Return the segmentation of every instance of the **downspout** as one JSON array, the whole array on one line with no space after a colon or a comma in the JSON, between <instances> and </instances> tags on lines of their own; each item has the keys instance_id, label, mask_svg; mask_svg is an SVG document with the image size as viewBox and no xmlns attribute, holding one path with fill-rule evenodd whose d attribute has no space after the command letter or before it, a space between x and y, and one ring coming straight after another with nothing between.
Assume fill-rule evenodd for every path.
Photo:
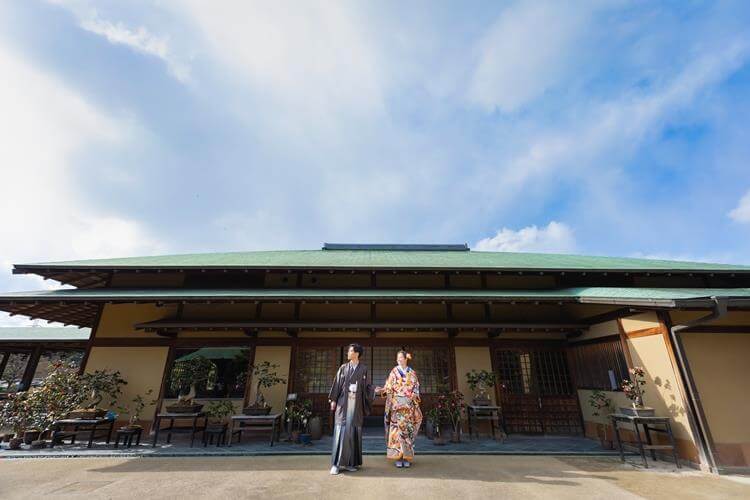
<instances>
[{"instance_id":1,"label":"downspout","mask_svg":"<svg viewBox=\"0 0 750 500\"><path fill-rule=\"evenodd\" d=\"M669 325L670 336L683 380L687 389L690 409L698 425L699 454L706 459L711 473L718 473L718 468L714 457L713 442L707 420L689 361L685 353L684 345L681 338L678 334L687 329L724 317L728 311L728 298L714 296L710 298L714 303L710 314L684 323L680 325Z\"/></svg>"}]
</instances>

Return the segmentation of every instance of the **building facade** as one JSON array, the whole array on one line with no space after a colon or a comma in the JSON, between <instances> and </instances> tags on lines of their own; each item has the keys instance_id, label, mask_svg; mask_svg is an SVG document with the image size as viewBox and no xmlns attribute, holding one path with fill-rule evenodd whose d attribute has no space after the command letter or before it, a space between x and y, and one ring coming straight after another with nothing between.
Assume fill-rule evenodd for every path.
<instances>
[{"instance_id":1,"label":"building facade","mask_svg":"<svg viewBox=\"0 0 750 500\"><path fill-rule=\"evenodd\" d=\"M328 388L350 342L361 343L375 383L382 384L400 348L411 350L427 408L440 390L455 389L472 398L465 375L472 369L494 371L500 382L491 397L500 404L509 433L595 436L603 417L594 415L587 401L593 389L605 391L620 407L629 404L619 387L630 367L641 366L646 370L645 404L671 417L682 460L710 470L750 467L750 398L746 397L749 378L745 365L750 353L750 267L636 259L472 251L463 245L326 245L321 250L254 252L113 259L16 265L13 273L31 273L75 287L65 290L0 294L0 310L93 329L81 361L84 370L117 369L127 381L123 402L152 389L160 401L148 414L177 397L167 383L174 362L200 355L212 360L218 369L217 383L199 389L199 399L231 399L239 410L256 396L247 367L268 360L288 382L274 387L265 395L276 411L282 408L289 392L312 400L315 411L326 417ZM374 415L382 415L383 407L375 405Z\"/></svg>"}]
</instances>

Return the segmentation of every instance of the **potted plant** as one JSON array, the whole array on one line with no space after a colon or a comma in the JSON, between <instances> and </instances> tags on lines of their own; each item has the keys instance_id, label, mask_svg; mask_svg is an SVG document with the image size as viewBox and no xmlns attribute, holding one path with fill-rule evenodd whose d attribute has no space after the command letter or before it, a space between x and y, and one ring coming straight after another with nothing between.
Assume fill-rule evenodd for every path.
<instances>
[{"instance_id":1,"label":"potted plant","mask_svg":"<svg viewBox=\"0 0 750 500\"><path fill-rule=\"evenodd\" d=\"M208 419L208 427L212 430L222 429L227 427L226 417L233 415L235 411L234 406L230 400L221 400L219 401L213 401L207 404L204 411Z\"/></svg>"},{"instance_id":2,"label":"potted plant","mask_svg":"<svg viewBox=\"0 0 750 500\"><path fill-rule=\"evenodd\" d=\"M136 429L141 427L138 423L146 406L158 404L158 399L149 399L153 394L153 389L149 389L144 395L139 394L131 400L131 405L120 407L118 409L123 415L129 415L128 424L122 428L124 429Z\"/></svg>"},{"instance_id":3,"label":"potted plant","mask_svg":"<svg viewBox=\"0 0 750 500\"><path fill-rule=\"evenodd\" d=\"M629 370L631 378L622 381L622 389L626 397L632 401L632 407L621 407L620 410L623 414L637 416L654 416L655 412L654 408L644 406L643 401L643 395L646 393L643 387L646 383L645 378L645 370L641 367L634 367Z\"/></svg>"},{"instance_id":4,"label":"potted plant","mask_svg":"<svg viewBox=\"0 0 750 500\"><path fill-rule=\"evenodd\" d=\"M278 376L276 371L280 365L265 361L250 367L253 379L256 385L256 395L254 403L245 407L242 412L247 415L269 415L271 407L265 400L262 390L267 389L279 384L286 383L286 379Z\"/></svg>"},{"instance_id":5,"label":"potted plant","mask_svg":"<svg viewBox=\"0 0 750 500\"><path fill-rule=\"evenodd\" d=\"M285 410L285 421L287 422L291 440L296 443L301 441L300 436L304 433L306 437L306 441L310 441L310 435L305 433L308 421L312 414L311 408L313 403L309 399L301 402L296 400L288 401Z\"/></svg>"},{"instance_id":6,"label":"potted plant","mask_svg":"<svg viewBox=\"0 0 750 500\"><path fill-rule=\"evenodd\" d=\"M26 391L17 393L10 393L0 407L0 426L3 427L11 428L13 432L13 437L9 438L9 449L15 450L20 448L24 441L23 436L24 431L32 425L32 414Z\"/></svg>"},{"instance_id":7,"label":"potted plant","mask_svg":"<svg viewBox=\"0 0 750 500\"><path fill-rule=\"evenodd\" d=\"M80 376L81 388L83 393L87 395L84 407L75 409L69 413L68 418L74 418L91 419L104 417L108 413L108 409L103 409L98 407L107 396L110 408L115 405L121 392L121 386L128 384L121 376L120 371L100 370L96 371L84 374Z\"/></svg>"},{"instance_id":8,"label":"potted plant","mask_svg":"<svg viewBox=\"0 0 750 500\"><path fill-rule=\"evenodd\" d=\"M432 406L426 413L425 432L427 439L436 439L440 433L440 423L441 415L440 411L437 406Z\"/></svg>"},{"instance_id":9,"label":"potted plant","mask_svg":"<svg viewBox=\"0 0 750 500\"><path fill-rule=\"evenodd\" d=\"M166 406L167 411L171 413L197 413L203 408L203 404L198 404L193 401L197 392L195 387L199 384L213 385L217 376L217 369L215 364L211 361L203 356L197 356L175 362L170 378L170 386L173 392L178 393L178 399L176 403Z\"/></svg>"},{"instance_id":10,"label":"potted plant","mask_svg":"<svg viewBox=\"0 0 750 500\"><path fill-rule=\"evenodd\" d=\"M323 432L322 425L322 418L318 415L313 415L310 419L308 423L308 427L310 435L312 440L321 440Z\"/></svg>"},{"instance_id":11,"label":"potted plant","mask_svg":"<svg viewBox=\"0 0 750 500\"><path fill-rule=\"evenodd\" d=\"M602 415L604 412L607 416L612 410L612 400L602 391L597 389L592 391L588 401L593 410L592 415L597 417ZM613 440L609 439L609 431L610 427L605 423L597 422L597 434L600 440L602 447L606 449L613 449Z\"/></svg>"},{"instance_id":12,"label":"potted plant","mask_svg":"<svg viewBox=\"0 0 750 500\"><path fill-rule=\"evenodd\" d=\"M496 377L495 373L485 370L478 371L472 368L471 372L466 372L466 377L469 387L474 393L473 404L479 406L488 406L491 402L487 390L495 386L496 381Z\"/></svg>"},{"instance_id":13,"label":"potted plant","mask_svg":"<svg viewBox=\"0 0 750 500\"><path fill-rule=\"evenodd\" d=\"M452 433L451 442L460 442L462 429L461 424L462 412L465 406L463 394L459 391L456 390L452 391L446 391L438 395L437 405L443 417L451 426Z\"/></svg>"}]
</instances>

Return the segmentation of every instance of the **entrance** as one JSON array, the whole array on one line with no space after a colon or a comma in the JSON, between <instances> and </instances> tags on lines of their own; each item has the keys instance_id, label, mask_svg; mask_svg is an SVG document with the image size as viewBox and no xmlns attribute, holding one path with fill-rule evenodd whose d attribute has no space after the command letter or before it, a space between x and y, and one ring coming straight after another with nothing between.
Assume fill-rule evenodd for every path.
<instances>
[{"instance_id":1,"label":"entrance","mask_svg":"<svg viewBox=\"0 0 750 500\"><path fill-rule=\"evenodd\" d=\"M431 345L407 346L392 344L370 343L366 339L356 340L364 346L363 362L368 366L373 386L383 386L391 370L396 364L396 353L404 347L414 356L411 365L419 376L422 401L422 407L430 407L437 393L444 387L452 387L450 348L446 345ZM336 346L326 345L306 345L301 343L297 347L291 387L291 392L296 392L299 399L310 399L313 404L313 413L320 415L329 415L328 393L338 367L346 361L346 347L349 342L343 341ZM372 412L365 425L383 426L384 400L377 396L373 402Z\"/></svg>"},{"instance_id":2,"label":"entrance","mask_svg":"<svg viewBox=\"0 0 750 500\"><path fill-rule=\"evenodd\" d=\"M576 391L571 380L564 350L560 348L541 347L497 348L494 352L494 369L498 377L496 389L507 428L509 433L571 435L579 435L583 433L581 414Z\"/></svg>"}]
</instances>

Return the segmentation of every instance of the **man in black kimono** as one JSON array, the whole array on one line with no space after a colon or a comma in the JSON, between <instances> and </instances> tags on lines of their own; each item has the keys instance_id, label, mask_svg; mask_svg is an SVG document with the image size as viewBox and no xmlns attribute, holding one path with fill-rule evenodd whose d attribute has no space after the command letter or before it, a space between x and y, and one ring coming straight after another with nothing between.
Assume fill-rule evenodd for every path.
<instances>
[{"instance_id":1,"label":"man in black kimono","mask_svg":"<svg viewBox=\"0 0 750 500\"><path fill-rule=\"evenodd\" d=\"M329 394L329 399L331 411L335 411L335 427L334 427L331 474L338 474L341 468L348 471L356 471L358 467L362 465L362 429L364 416L370 413L373 396L368 367L359 362L364 350L361 345L356 343L348 346L347 357L349 361L341 366L338 370Z\"/></svg>"}]
</instances>

